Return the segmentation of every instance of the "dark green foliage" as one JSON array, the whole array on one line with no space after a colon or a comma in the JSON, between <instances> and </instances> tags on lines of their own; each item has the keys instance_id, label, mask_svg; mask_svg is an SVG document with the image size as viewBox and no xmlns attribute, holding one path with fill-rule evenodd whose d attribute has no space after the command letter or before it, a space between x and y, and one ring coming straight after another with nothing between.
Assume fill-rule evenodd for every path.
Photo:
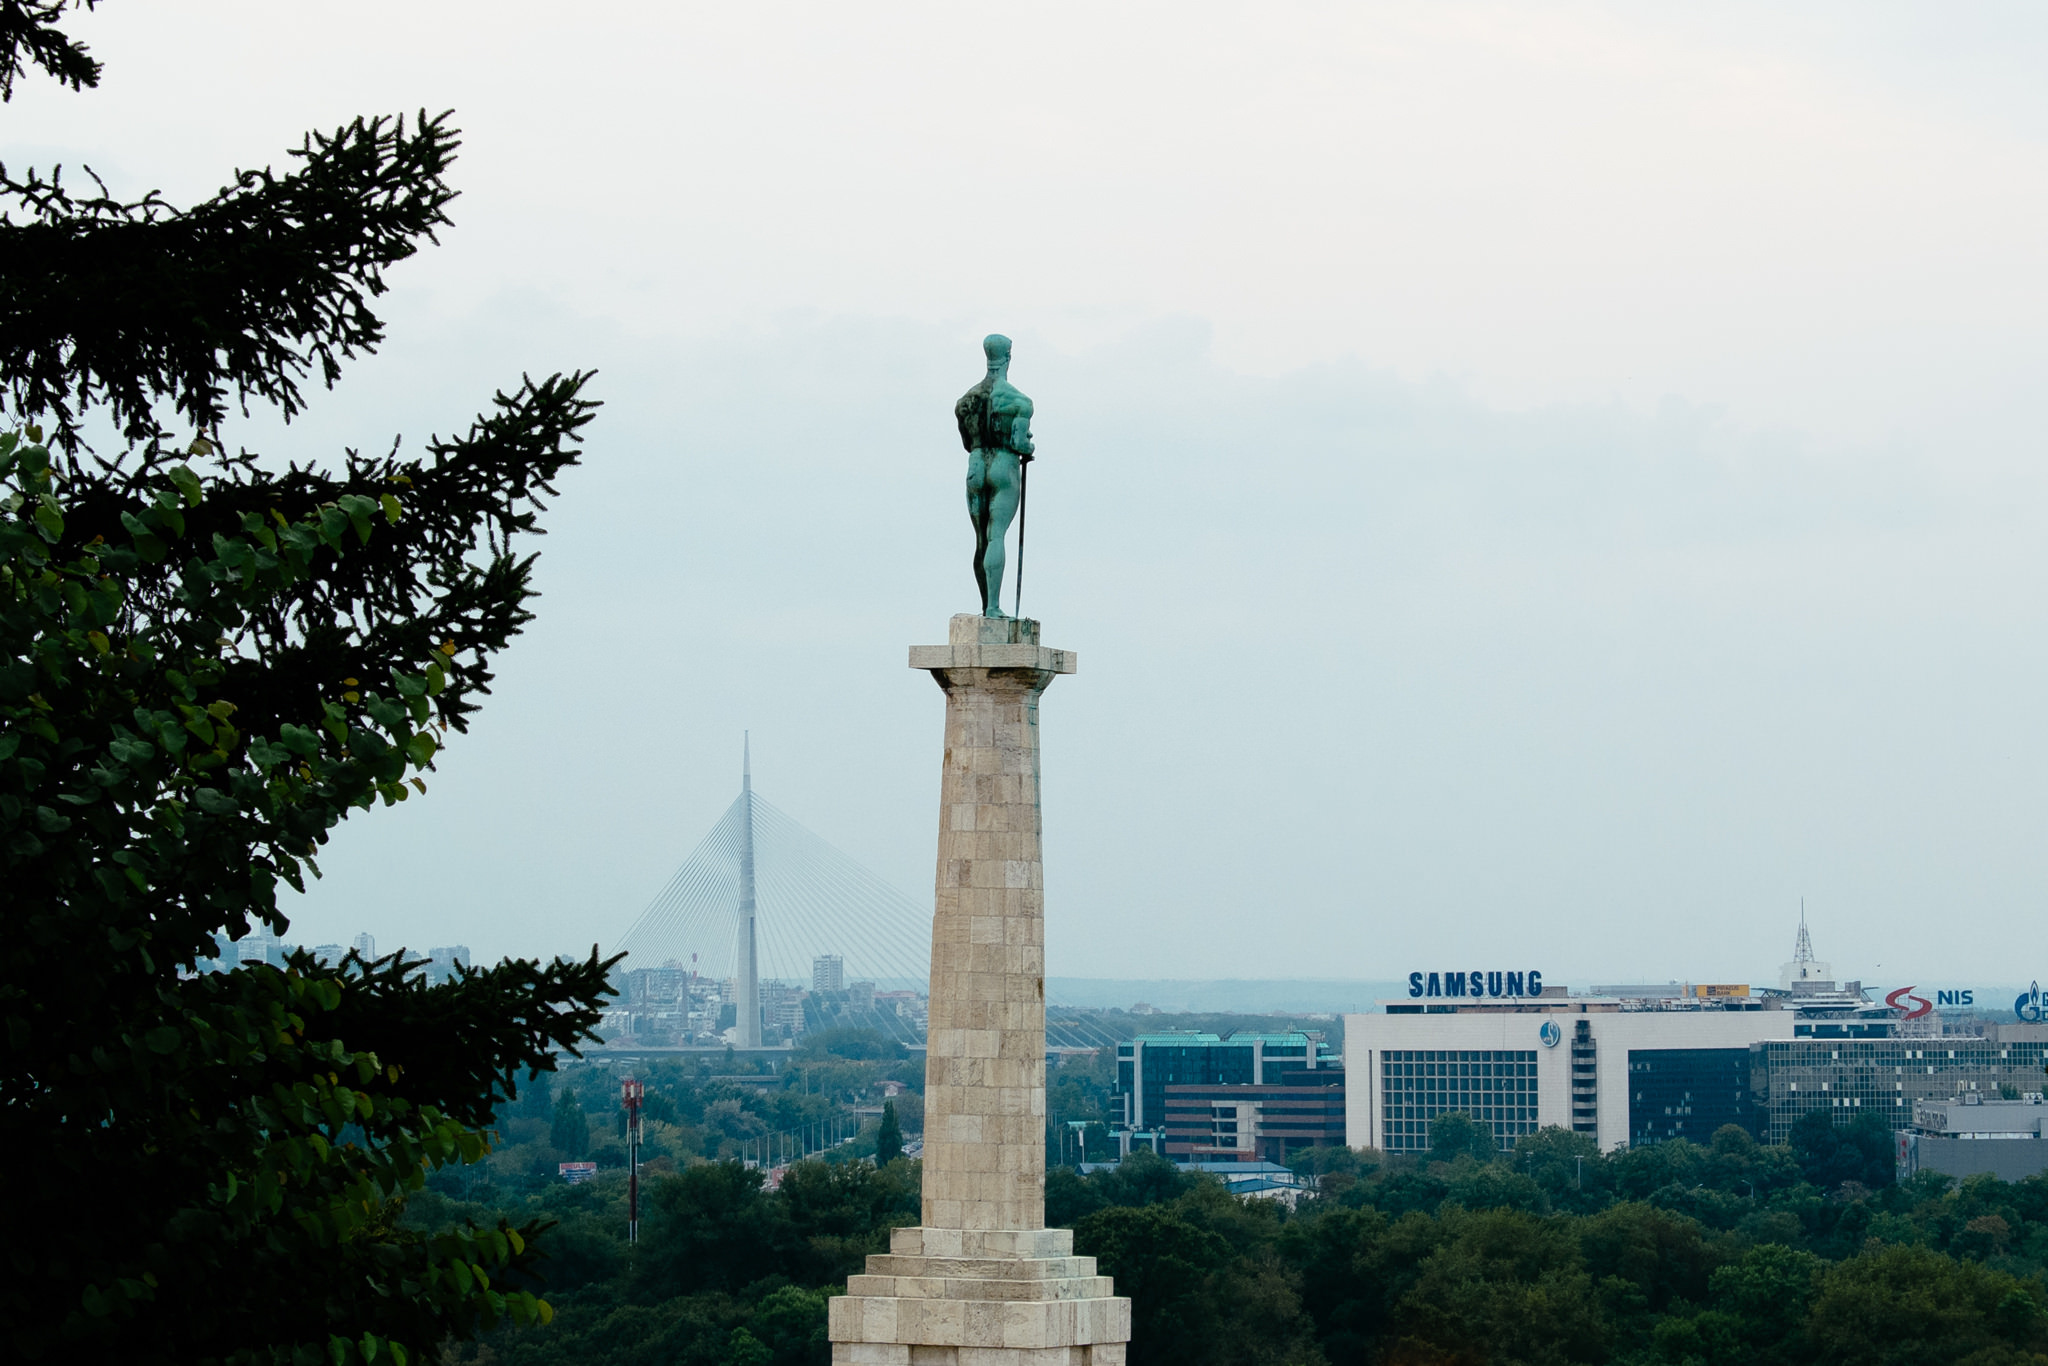
<instances>
[{"instance_id":1,"label":"dark green foliage","mask_svg":"<svg viewBox=\"0 0 2048 1366\"><path fill-rule=\"evenodd\" d=\"M63 84L77 90L97 85L101 68L84 47L55 27L66 8L81 8L81 0L0 0L0 100L10 100L16 79L32 66L39 67ZM91 9L97 0L82 0L82 7Z\"/></svg>"},{"instance_id":2,"label":"dark green foliage","mask_svg":"<svg viewBox=\"0 0 2048 1366\"><path fill-rule=\"evenodd\" d=\"M1567 1225L1511 1211L1473 1212L1453 1211L1433 1221L1411 1214L1393 1226L1379 1253L1387 1305L1387 1332L1397 1349L1443 1353L1441 1360L1583 1362L1603 1359L1602 1308Z\"/></svg>"},{"instance_id":3,"label":"dark green foliage","mask_svg":"<svg viewBox=\"0 0 2048 1366\"><path fill-rule=\"evenodd\" d=\"M645 1294L660 1297L714 1290L733 1291L784 1270L795 1256L801 1242L783 1203L760 1198L763 1173L734 1162L700 1164L658 1182L643 1195L645 1231L634 1265L635 1280Z\"/></svg>"},{"instance_id":4,"label":"dark green foliage","mask_svg":"<svg viewBox=\"0 0 2048 1366\"><path fill-rule=\"evenodd\" d=\"M0 1086L0 1146L37 1164L10 1212L36 1238L11 1240L0 1298L14 1358L144 1361L390 1360L549 1310L528 1292L543 1221L422 1230L401 1220L404 1201L425 1188L465 1196L502 1102L589 1034L607 990L601 962L505 963L430 989L395 960L202 970L257 923L283 932L279 885L303 889L318 850L349 815L409 799L489 687L490 663L529 618L531 560L513 553L593 414L579 375L523 384L460 434L413 458L344 456L333 470L221 456L216 428L232 395L298 408L297 378L376 344L381 273L442 222L452 131L373 120L308 143L291 175L250 174L200 208L72 194L53 177L1 178L0 385L14 430L0 433L0 871L10 932L0 944L0 1013L8 1048ZM96 83L91 60L52 27L64 6L0 2L0 88L32 64L79 88ZM108 460L85 455L77 434L91 418L136 444ZM149 414L159 404L203 431L177 450Z\"/></svg>"},{"instance_id":5,"label":"dark green foliage","mask_svg":"<svg viewBox=\"0 0 2048 1366\"><path fill-rule=\"evenodd\" d=\"M554 1110L551 1075L545 1072L534 1072L521 1079L518 1085L517 1099L508 1109L510 1113L533 1118L551 1118Z\"/></svg>"},{"instance_id":6,"label":"dark green foliage","mask_svg":"<svg viewBox=\"0 0 2048 1366\"><path fill-rule=\"evenodd\" d=\"M1588 1270L1597 1281L1623 1280L1651 1311L1662 1313L1677 1301L1703 1301L1715 1260L1700 1224L1690 1219L1642 1204L1624 1202L1585 1219L1577 1238Z\"/></svg>"},{"instance_id":7,"label":"dark green foliage","mask_svg":"<svg viewBox=\"0 0 2048 1366\"><path fill-rule=\"evenodd\" d=\"M1208 1347L1222 1314L1216 1281L1233 1258L1227 1241L1158 1204L1135 1208L1115 1204L1087 1216L1075 1229L1077 1250L1097 1258L1100 1271L1114 1278L1119 1292L1133 1299L1133 1364L1188 1362L1210 1359Z\"/></svg>"},{"instance_id":8,"label":"dark green foliage","mask_svg":"<svg viewBox=\"0 0 2048 1366\"><path fill-rule=\"evenodd\" d=\"M565 1089L556 1100L551 1119L550 1144L561 1156L563 1160L576 1161L584 1159L588 1154L590 1143L589 1125L580 1101L574 1092Z\"/></svg>"},{"instance_id":9,"label":"dark green foliage","mask_svg":"<svg viewBox=\"0 0 2048 1366\"><path fill-rule=\"evenodd\" d=\"M796 1267L796 1278L810 1284L837 1282L859 1271L867 1255L886 1251L889 1229L916 1225L920 1216L920 1190L917 1166L899 1158L882 1167L861 1160L841 1163L797 1162L786 1170L776 1195L787 1210L792 1229L809 1252Z\"/></svg>"},{"instance_id":10,"label":"dark green foliage","mask_svg":"<svg viewBox=\"0 0 2048 1366\"><path fill-rule=\"evenodd\" d=\"M1141 1206L1165 1203L1175 1200L1203 1183L1203 1178L1183 1172L1173 1163L1145 1148L1137 1148L1121 1163L1090 1178L1104 1196L1106 1203L1121 1206Z\"/></svg>"},{"instance_id":11,"label":"dark green foliage","mask_svg":"<svg viewBox=\"0 0 2048 1366\"><path fill-rule=\"evenodd\" d=\"M1857 1110L1848 1125L1837 1125L1831 1110L1815 1110L1801 1117L1793 1126L1789 1144L1806 1181L1823 1190L1832 1190L1849 1181L1870 1189L1891 1184L1894 1164L1892 1131L1871 1112Z\"/></svg>"},{"instance_id":12,"label":"dark green foliage","mask_svg":"<svg viewBox=\"0 0 2048 1366\"><path fill-rule=\"evenodd\" d=\"M879 1164L885 1165L901 1157L903 1150L902 1132L894 1100L884 1101L881 1119L876 1138L875 1160Z\"/></svg>"},{"instance_id":13,"label":"dark green foliage","mask_svg":"<svg viewBox=\"0 0 2048 1366\"><path fill-rule=\"evenodd\" d=\"M1134 1366L1272 1364L1313 1360L1317 1354L1308 1321L1301 1312L1297 1280L1270 1255L1279 1224L1275 1207L1233 1199L1212 1178L1192 1178L1186 1191L1168 1203L1111 1204L1084 1218L1075 1229L1076 1251L1098 1258L1099 1266L1132 1301L1133 1336L1129 1357ZM1119 1192L1158 1195L1157 1183L1129 1182Z\"/></svg>"},{"instance_id":14,"label":"dark green foliage","mask_svg":"<svg viewBox=\"0 0 2048 1366\"><path fill-rule=\"evenodd\" d=\"M2026 1362L2048 1352L2048 1318L2044 1318L2040 1284L2030 1286L2010 1276L1967 1261L1958 1261L1922 1247L1890 1246L1865 1253L1820 1272L1807 1331L1815 1362L1852 1366L1918 1366L1929 1361Z\"/></svg>"},{"instance_id":15,"label":"dark green foliage","mask_svg":"<svg viewBox=\"0 0 2048 1366\"><path fill-rule=\"evenodd\" d=\"M1714 1310L1726 1315L1734 1326L1733 1333L1758 1366L1785 1366L1809 1359L1806 1341L1806 1320L1822 1263L1815 1255L1771 1242L1748 1248L1737 1261L1717 1268L1711 1275L1709 1297Z\"/></svg>"},{"instance_id":16,"label":"dark green foliage","mask_svg":"<svg viewBox=\"0 0 2048 1366\"><path fill-rule=\"evenodd\" d=\"M228 415L230 398L274 403L288 418L304 408L299 382L310 370L331 387L343 360L375 349L384 332L369 302L385 291L383 271L431 240L455 194L443 178L459 144L445 117L422 116L410 128L403 119L359 119L329 134L312 134L291 155L300 164L287 174L247 170L209 201L181 210L153 194L125 203L104 191L75 195L56 174L13 179L0 167L0 193L18 205L24 221L6 221L9 269L0 275L0 372L11 409L52 419L59 444L75 451L78 421L89 408L101 407L131 443L164 435L151 409L166 400L193 429L210 435Z\"/></svg>"},{"instance_id":17,"label":"dark green foliage","mask_svg":"<svg viewBox=\"0 0 2048 1366\"><path fill-rule=\"evenodd\" d=\"M1544 1193L1554 1210L1590 1211L1603 1207L1611 1197L1612 1174L1592 1136L1553 1126L1519 1138L1509 1159L1516 1171L1530 1177Z\"/></svg>"},{"instance_id":18,"label":"dark green foliage","mask_svg":"<svg viewBox=\"0 0 2048 1366\"><path fill-rule=\"evenodd\" d=\"M425 498L408 548L391 526L415 510L392 492L309 499L310 474L282 484L241 463L210 479L165 460L59 478L43 448L0 436L0 484L12 495L0 531L0 878L9 887L9 935L0 951L0 1003L10 1048L0 1118L10 1151L38 1153L46 1177L17 1201L17 1215L49 1230L38 1245L16 1244L1 1300L23 1325L15 1342L32 1355L66 1344L131 1344L132 1356L226 1353L251 1340L324 1349L332 1334L428 1343L507 1311L466 1268L522 1265L533 1229L420 1243L389 1235L386 1202L423 1182L423 1170L479 1155L496 1103L519 1076L587 1035L604 989L601 964L506 963L430 991L395 961L187 974L258 920L282 931L278 882L301 887L314 850L351 811L404 800L482 680L456 658L458 631L475 660L500 649L524 617L525 568L505 555L477 570L414 561L433 540L466 544L520 511L452 482ZM419 616L383 636L357 595L415 576ZM410 495L449 467L511 456L489 436L386 483ZM557 409L569 425L525 434L559 450L580 419L572 386ZM208 1291L231 1274L264 1311L255 1314ZM315 675L319 656L350 658L371 681ZM415 1295L392 1294L392 1277L423 1285ZM309 1268L298 1247L330 1249Z\"/></svg>"},{"instance_id":19,"label":"dark green foliage","mask_svg":"<svg viewBox=\"0 0 2048 1366\"><path fill-rule=\"evenodd\" d=\"M1048 1173L1048 1213L1134 1302L1133 1366L1392 1366L1396 1363L1610 1363L1614 1366L1777 1366L1860 1361L2040 1366L2048 1237L2048 1177L2014 1184L1976 1177L1956 1188L1938 1178L1832 1199L1799 1180L1790 1150L1759 1145L1738 1131L1664 1154L1600 1154L1575 1135L1545 1131L1482 1164L1467 1149L1448 1162L1370 1153L1329 1154L1301 1163L1345 1179L1296 1211L1233 1197L1213 1177L1185 1174L1142 1149L1120 1168ZM658 1185L670 1225L600 1279L583 1231L624 1228L619 1177L572 1190L554 1186L508 1213L559 1218L574 1263L540 1267L560 1316L550 1328L497 1331L486 1344L494 1362L557 1366L684 1362L825 1363L823 1297L917 1211L916 1164L805 1163L786 1168L774 1193L738 1166L698 1166ZM1735 1228L1719 1229L1665 1203L1671 1181L1651 1200L1617 1200L1616 1188L1684 1174L1744 1211ZM1552 1205L1552 1199L1591 1201L1585 1214Z\"/></svg>"},{"instance_id":20,"label":"dark green foliage","mask_svg":"<svg viewBox=\"0 0 2048 1366\"><path fill-rule=\"evenodd\" d=\"M1451 1112L1436 1117L1430 1124L1430 1161L1451 1162L1460 1157L1470 1157L1482 1163L1491 1161L1498 1151L1490 1125L1462 1112Z\"/></svg>"},{"instance_id":21,"label":"dark green foliage","mask_svg":"<svg viewBox=\"0 0 2048 1366\"><path fill-rule=\"evenodd\" d=\"M849 1027L839 1027L806 1033L796 1041L795 1051L798 1056L809 1059L835 1058L858 1061L901 1060L908 1056L902 1044L872 1029Z\"/></svg>"}]
</instances>

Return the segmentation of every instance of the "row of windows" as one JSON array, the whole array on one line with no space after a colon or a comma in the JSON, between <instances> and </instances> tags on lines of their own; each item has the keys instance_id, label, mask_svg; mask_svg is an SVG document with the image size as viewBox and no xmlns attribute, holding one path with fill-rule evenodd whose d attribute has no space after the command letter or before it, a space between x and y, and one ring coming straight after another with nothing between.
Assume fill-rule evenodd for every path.
<instances>
[{"instance_id":1,"label":"row of windows","mask_svg":"<svg viewBox=\"0 0 2048 1366\"><path fill-rule=\"evenodd\" d=\"M1444 1114L1461 1112L1489 1125L1502 1149L1511 1148L1517 1137L1537 1130L1536 1052L1532 1050L1387 1050L1382 1056L1383 1147L1389 1151L1419 1151L1428 1149L1430 1121Z\"/></svg>"},{"instance_id":2,"label":"row of windows","mask_svg":"<svg viewBox=\"0 0 2048 1366\"><path fill-rule=\"evenodd\" d=\"M1535 1119L1536 1107L1532 1104L1522 1105L1500 1105L1450 1106L1428 1105L1389 1105L1384 1107L1384 1117L1398 1119L1421 1119L1432 1118L1439 1114L1457 1112L1466 1113L1477 1119Z\"/></svg>"},{"instance_id":3,"label":"row of windows","mask_svg":"<svg viewBox=\"0 0 2048 1366\"><path fill-rule=\"evenodd\" d=\"M1534 1063L1388 1063L1383 1066L1383 1075L1391 1077L1535 1077L1536 1069Z\"/></svg>"},{"instance_id":4,"label":"row of windows","mask_svg":"<svg viewBox=\"0 0 2048 1366\"><path fill-rule=\"evenodd\" d=\"M1430 1120L1387 1119L1383 1123L1382 1149L1392 1152L1411 1152L1426 1151L1430 1146ZM1537 1126L1533 1119L1519 1120L1496 1119L1488 1121L1502 1150L1511 1149L1517 1137L1536 1132Z\"/></svg>"},{"instance_id":5,"label":"row of windows","mask_svg":"<svg viewBox=\"0 0 2048 1366\"><path fill-rule=\"evenodd\" d=\"M1845 1041L1831 1045L1823 1058L1822 1049L1801 1042L1765 1041L1760 1046L1774 1066L1809 1066L1834 1061L1865 1066L1886 1066L1934 1061L1971 1066L1995 1066L2001 1062L2040 1065L2048 1045L2027 1043L2001 1045L1988 1043L1958 1047L1926 1047L1913 1040L1872 1040L1868 1041Z\"/></svg>"}]
</instances>

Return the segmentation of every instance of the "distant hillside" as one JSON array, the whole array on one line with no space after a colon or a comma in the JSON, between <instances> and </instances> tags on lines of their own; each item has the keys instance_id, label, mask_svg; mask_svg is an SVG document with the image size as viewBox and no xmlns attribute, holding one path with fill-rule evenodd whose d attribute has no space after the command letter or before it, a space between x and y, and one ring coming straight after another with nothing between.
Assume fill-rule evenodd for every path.
<instances>
[{"instance_id":1,"label":"distant hillside","mask_svg":"<svg viewBox=\"0 0 2048 1366\"><path fill-rule=\"evenodd\" d=\"M1167 1013L1313 1014L1370 1011L1378 1001L1406 996L1405 982L1328 979L1234 979L1210 980L1118 979L1048 977L1047 997L1050 1004L1126 1011L1141 1003Z\"/></svg>"}]
</instances>

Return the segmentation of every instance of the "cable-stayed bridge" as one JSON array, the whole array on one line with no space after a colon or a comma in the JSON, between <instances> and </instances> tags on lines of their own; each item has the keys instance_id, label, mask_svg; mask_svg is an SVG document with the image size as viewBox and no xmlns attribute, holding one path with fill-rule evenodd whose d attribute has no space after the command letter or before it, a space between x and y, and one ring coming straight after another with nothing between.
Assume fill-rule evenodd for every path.
<instances>
[{"instance_id":1,"label":"cable-stayed bridge","mask_svg":"<svg viewBox=\"0 0 2048 1366\"><path fill-rule=\"evenodd\" d=\"M731 978L735 1020L730 1041L738 1048L757 1048L763 1045L764 995L788 990L776 984L814 985L814 968L820 958L839 957L839 986L871 982L875 992L835 990L801 1007L819 1023L867 1026L906 1043L923 1043L932 912L820 838L752 789L749 745L744 754L741 793L613 948L628 953L625 970L690 965L711 979ZM1085 1011L1049 1003L1049 1038L1054 1044L1092 1047L1114 1042ZM915 993L918 1002L889 998L891 993Z\"/></svg>"},{"instance_id":2,"label":"cable-stayed bridge","mask_svg":"<svg viewBox=\"0 0 2048 1366\"><path fill-rule=\"evenodd\" d=\"M750 753L743 765L742 791L615 947L628 953L627 969L696 962L712 976L730 976L735 984L736 1046L761 1046L761 982L812 983L816 960L836 955L845 981L872 983L877 989L927 992L930 913L752 790ZM871 1003L847 1021L923 1038L923 1027Z\"/></svg>"}]
</instances>

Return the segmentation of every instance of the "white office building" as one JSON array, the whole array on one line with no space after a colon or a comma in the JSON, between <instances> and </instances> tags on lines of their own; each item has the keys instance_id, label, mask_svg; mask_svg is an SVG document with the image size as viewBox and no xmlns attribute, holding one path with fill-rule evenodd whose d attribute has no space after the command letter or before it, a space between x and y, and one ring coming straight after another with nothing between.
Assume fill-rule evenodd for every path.
<instances>
[{"instance_id":1,"label":"white office building","mask_svg":"<svg viewBox=\"0 0 2048 1366\"><path fill-rule=\"evenodd\" d=\"M1546 996L1384 1005L1381 1013L1346 1015L1344 1044L1347 1071L1346 1142L1350 1146L1408 1153L1428 1149L1430 1122L1441 1114L1461 1111L1489 1124L1504 1149L1520 1136L1552 1125L1593 1135L1603 1150L1679 1136L1705 1143L1723 1123L1751 1124L1750 1044L1793 1037L1798 1016L1790 1010L1749 1008L1747 1001L1647 1009L1619 998Z\"/></svg>"}]
</instances>

